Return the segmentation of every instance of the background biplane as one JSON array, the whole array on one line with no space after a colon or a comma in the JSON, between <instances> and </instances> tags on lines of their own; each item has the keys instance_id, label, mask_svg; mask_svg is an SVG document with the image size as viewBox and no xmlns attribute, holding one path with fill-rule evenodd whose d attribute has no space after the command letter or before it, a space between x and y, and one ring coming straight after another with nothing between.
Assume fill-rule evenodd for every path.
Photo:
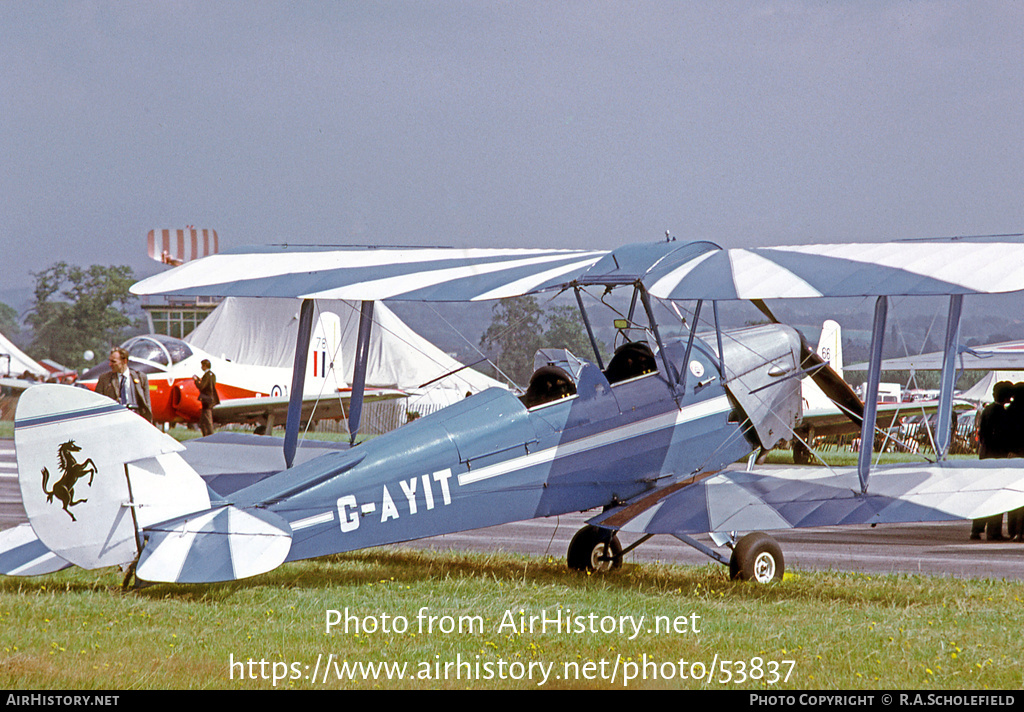
<instances>
[{"instance_id":1,"label":"background biplane","mask_svg":"<svg viewBox=\"0 0 1024 712\"><path fill-rule=\"evenodd\" d=\"M976 403L990 403L992 399L992 386L1001 379L1016 382L1024 380L1024 341L1009 341L982 345L958 347L954 364L959 372L978 372L982 374L977 382L960 395L964 400ZM912 375L920 371L938 371L942 369L944 354L937 351L915 355L886 359L881 362L881 370L908 372ZM867 364L854 364L848 369L859 372L867 370Z\"/></svg>"},{"instance_id":2,"label":"background biplane","mask_svg":"<svg viewBox=\"0 0 1024 712\"><path fill-rule=\"evenodd\" d=\"M665 242L628 245L609 252L511 249L265 247L211 256L145 280L132 288L139 294L287 297L302 300L296 354L305 354L313 323L312 299L337 298L361 300L360 345L367 341L375 300L471 301L559 290L572 290L595 348L593 362L555 356L538 368L522 398L493 388L358 446L303 460L297 448L298 418L289 417L284 443L284 469L261 460L264 478L232 492L208 490L198 458L121 407L86 391L44 385L26 392L16 415L15 436L23 501L37 540L7 546L0 564L10 574L25 570L40 550L87 568L131 562L140 581L213 582L252 576L292 560L573 511L602 509L574 538L567 555L571 567L592 569L618 566L623 552L614 533L670 534L730 567L734 576L766 582L782 577L783 553L765 530L797 527L980 518L1024 505L1024 472L1019 461L947 462L948 433L939 428L937 462L872 468L870 448L862 448L855 468L756 468L751 455L792 437L802 417L800 378L810 377L861 424L863 443L872 441L889 296L950 295L939 420L952 417L952 364L964 295L1024 290L1024 244L939 239L935 241L724 249L707 242ZM763 300L823 297L876 297L868 387L863 405L795 330L777 322ZM605 364L596 345L586 295L601 299L617 288L628 291L631 305L621 321L630 337ZM774 324L723 330L717 321L718 300L753 299ZM656 300L694 300L687 334L664 339L653 306ZM64 498L39 485L45 469L61 476ZM729 556L696 542L692 535L708 532ZM714 331L697 336L702 310L711 313ZM295 360L293 383L303 383L305 358ZM240 455L232 459L241 471L252 461ZM729 467L750 454L747 469ZM354 383L357 404L363 356Z\"/></svg>"},{"instance_id":3,"label":"background biplane","mask_svg":"<svg viewBox=\"0 0 1024 712\"><path fill-rule=\"evenodd\" d=\"M794 429L794 438L790 444L795 464L806 464L817 462L812 445L817 437L833 437L839 435L860 434L863 411L860 403L848 394L842 404L828 395L810 378L802 381L803 413L801 421ZM920 420L935 413L939 405L938 400L931 398L905 402L898 398L885 395L881 391L886 385L900 388L898 384L880 384L875 411L875 426L877 432L886 434L882 441L899 449L917 451L917 442L904 442L890 430L892 426L909 419ZM840 377L844 377L841 326L833 320L825 320L815 353ZM955 407L963 409L968 408L961 401ZM883 371L887 362L883 361ZM941 357L938 364L941 370Z\"/></svg>"}]
</instances>

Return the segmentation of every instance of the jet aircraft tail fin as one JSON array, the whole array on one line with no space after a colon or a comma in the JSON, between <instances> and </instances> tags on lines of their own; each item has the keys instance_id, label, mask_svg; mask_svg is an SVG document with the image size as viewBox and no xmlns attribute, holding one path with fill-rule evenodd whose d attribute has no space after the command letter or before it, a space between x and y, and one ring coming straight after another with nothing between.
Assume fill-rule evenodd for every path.
<instances>
[{"instance_id":1,"label":"jet aircraft tail fin","mask_svg":"<svg viewBox=\"0 0 1024 712\"><path fill-rule=\"evenodd\" d=\"M310 341L309 352L306 370L305 392L308 396L312 394L323 395L334 394L347 386L341 345L342 327L339 316L332 312L322 312L317 319Z\"/></svg>"},{"instance_id":2,"label":"jet aircraft tail fin","mask_svg":"<svg viewBox=\"0 0 1024 712\"><path fill-rule=\"evenodd\" d=\"M69 562L89 569L132 562L138 555L142 527L187 513L210 508L209 490L201 478L178 454L184 447L140 417L106 397L85 389L59 385L39 385L24 392L19 401L15 419L15 442L22 501L33 531L45 548Z\"/></svg>"},{"instance_id":3,"label":"jet aircraft tail fin","mask_svg":"<svg viewBox=\"0 0 1024 712\"><path fill-rule=\"evenodd\" d=\"M841 336L841 326L832 319L824 321L817 349L818 354L841 378L843 375L843 358Z\"/></svg>"},{"instance_id":4,"label":"jet aircraft tail fin","mask_svg":"<svg viewBox=\"0 0 1024 712\"><path fill-rule=\"evenodd\" d=\"M823 323L821 333L815 353L834 371L840 382L843 376L843 359L841 335L841 327L836 321L829 319ZM834 401L835 393L830 397L813 379L805 379L802 383L803 408L805 412L826 411L835 410L837 403L842 403L842 407L848 408L852 407L845 401ZM851 399L856 400L851 390ZM855 412L858 417L861 413Z\"/></svg>"}]
</instances>

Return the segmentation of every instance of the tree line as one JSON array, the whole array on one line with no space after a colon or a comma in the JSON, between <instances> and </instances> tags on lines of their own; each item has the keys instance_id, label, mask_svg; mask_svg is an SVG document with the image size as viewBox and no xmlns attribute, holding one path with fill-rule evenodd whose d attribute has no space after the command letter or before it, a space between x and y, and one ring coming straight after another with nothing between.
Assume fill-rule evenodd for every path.
<instances>
[{"instance_id":1,"label":"tree line","mask_svg":"<svg viewBox=\"0 0 1024 712\"><path fill-rule=\"evenodd\" d=\"M491 359L499 375L511 380L514 384L526 388L533 371L533 358L538 349L547 347L567 349L575 355L593 359L593 348L585 332L577 309L570 306L555 306L545 311L534 296L505 299L495 303L492 309L492 321L482 336L479 344L491 352ZM604 352L604 345L599 342L598 347Z\"/></svg>"},{"instance_id":2,"label":"tree line","mask_svg":"<svg viewBox=\"0 0 1024 712\"><path fill-rule=\"evenodd\" d=\"M128 289L136 280L131 267L94 265L87 268L57 262L45 270L32 274L35 280L32 303L23 320L31 329L31 338L26 347L35 359L50 359L75 370L95 364L85 359L84 354L90 350L102 360L112 345L118 344L140 329L143 320L133 313L137 299ZM7 305L0 305L0 331L9 337L20 333L20 322L17 311Z\"/></svg>"}]
</instances>

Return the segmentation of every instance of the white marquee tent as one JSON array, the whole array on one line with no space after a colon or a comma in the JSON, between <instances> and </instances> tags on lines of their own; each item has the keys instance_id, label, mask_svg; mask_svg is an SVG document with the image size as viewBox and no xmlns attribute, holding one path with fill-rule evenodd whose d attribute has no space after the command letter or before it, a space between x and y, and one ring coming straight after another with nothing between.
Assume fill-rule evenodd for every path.
<instances>
[{"instance_id":1,"label":"white marquee tent","mask_svg":"<svg viewBox=\"0 0 1024 712\"><path fill-rule=\"evenodd\" d=\"M502 384L461 364L412 330L382 303L376 301L366 381L367 386L399 388L411 393L409 406L412 410L422 402L437 406L450 404L464 397L467 392L476 392ZM292 368L300 302L291 299L252 298L227 298L184 340L212 354L241 363ZM338 300L316 300L317 312L333 312L339 316L342 329L341 375L351 384L353 377L359 318L359 302ZM455 371L451 376L434 380Z\"/></svg>"},{"instance_id":2,"label":"white marquee tent","mask_svg":"<svg viewBox=\"0 0 1024 712\"><path fill-rule=\"evenodd\" d=\"M37 378L43 379L49 375L48 371L40 364L26 355L0 332L0 376L17 378L28 372Z\"/></svg>"}]
</instances>

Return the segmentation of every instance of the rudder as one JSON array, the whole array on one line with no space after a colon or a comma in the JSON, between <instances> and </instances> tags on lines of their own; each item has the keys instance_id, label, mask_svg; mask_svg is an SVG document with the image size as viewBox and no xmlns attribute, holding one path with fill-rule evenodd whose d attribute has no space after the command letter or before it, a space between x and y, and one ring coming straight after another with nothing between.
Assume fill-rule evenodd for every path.
<instances>
[{"instance_id":1,"label":"rudder","mask_svg":"<svg viewBox=\"0 0 1024 712\"><path fill-rule=\"evenodd\" d=\"M106 397L84 389L58 385L39 385L26 390L19 400L15 418L15 441L22 501L35 534L48 549L64 559L85 569L129 563L138 555L137 534L145 525L209 507L209 491L199 476L177 454L184 447L140 417ZM43 487L44 469L49 476L47 487Z\"/></svg>"}]
</instances>

